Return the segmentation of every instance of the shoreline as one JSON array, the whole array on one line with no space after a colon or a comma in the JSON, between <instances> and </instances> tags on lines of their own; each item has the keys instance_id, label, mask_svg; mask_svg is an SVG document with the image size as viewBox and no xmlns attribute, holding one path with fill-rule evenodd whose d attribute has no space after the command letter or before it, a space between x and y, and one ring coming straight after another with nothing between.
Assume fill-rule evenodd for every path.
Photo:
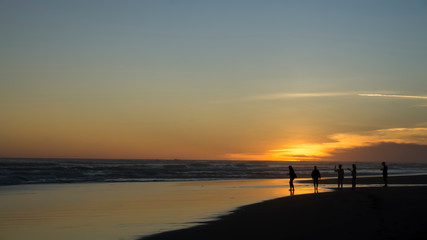
<instances>
[{"instance_id":1,"label":"shoreline","mask_svg":"<svg viewBox=\"0 0 427 240\"><path fill-rule=\"evenodd\" d=\"M161 183L170 182L193 182L204 181L208 182L223 181L244 181L267 180L274 180L281 179L288 180L289 178L205 178L171 178L171 179L139 180L125 181L127 180L119 181L74 181L52 182L37 182L14 184L0 184L0 188L9 186L44 185L67 184L98 184L131 183L153 183L157 182ZM413 174L409 174L389 175L389 184L427 184L427 173L417 173ZM378 175L365 175L363 176L357 176L357 184L383 184L382 176ZM322 184L334 184L338 181L336 177L326 177L319 180L319 186ZM311 178L304 177L295 179L294 183L312 183ZM344 184L351 184L351 177L344 177Z\"/></svg>"},{"instance_id":2,"label":"shoreline","mask_svg":"<svg viewBox=\"0 0 427 240\"><path fill-rule=\"evenodd\" d=\"M388 185L399 184L427 184L427 174L409 174L405 175L388 175ZM384 184L382 176L378 175L379 176L363 176L357 177L357 184ZM319 179L319 187L323 184L337 184L337 177L327 177L329 178ZM295 182L300 183L312 183L312 179L302 179L300 180L296 179ZM352 177L344 177L344 184L351 184Z\"/></svg>"},{"instance_id":3,"label":"shoreline","mask_svg":"<svg viewBox=\"0 0 427 240\"><path fill-rule=\"evenodd\" d=\"M197 226L183 229L165 232L139 238L140 240L219 239L311 239L315 238L338 239L424 239L427 234L427 222L425 206L427 199L427 187L423 186L400 187L393 187L393 184L427 184L427 175L407 175L403 176L389 176L389 187L365 187L354 190L350 188L325 193L296 195L289 197L282 197L239 207L229 214L220 217L216 220L203 223ZM359 177L358 184L382 184L382 177ZM331 184L336 183L336 178L325 179L319 184ZM300 180L300 183L311 183L311 180ZM352 178L346 178L344 183L350 183Z\"/></svg>"}]
</instances>

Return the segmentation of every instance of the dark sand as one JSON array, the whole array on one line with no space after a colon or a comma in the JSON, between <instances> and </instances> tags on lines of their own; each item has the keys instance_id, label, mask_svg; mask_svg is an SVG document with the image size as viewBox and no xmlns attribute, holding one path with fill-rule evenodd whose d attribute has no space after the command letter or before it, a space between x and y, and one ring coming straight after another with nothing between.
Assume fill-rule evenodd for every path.
<instances>
[{"instance_id":1,"label":"dark sand","mask_svg":"<svg viewBox=\"0 0 427 240\"><path fill-rule=\"evenodd\" d=\"M364 187L353 190L348 188L327 193L301 195L279 198L241 207L231 213L211 222L191 228L161 233L143 238L145 240L166 240L195 239L199 240L208 239L337 239L427 239L427 187L391 187L385 188ZM404 184L427 183L427 176L407 176L398 178L390 177L389 184ZM364 184L376 183L377 178L366 178Z\"/></svg>"}]
</instances>

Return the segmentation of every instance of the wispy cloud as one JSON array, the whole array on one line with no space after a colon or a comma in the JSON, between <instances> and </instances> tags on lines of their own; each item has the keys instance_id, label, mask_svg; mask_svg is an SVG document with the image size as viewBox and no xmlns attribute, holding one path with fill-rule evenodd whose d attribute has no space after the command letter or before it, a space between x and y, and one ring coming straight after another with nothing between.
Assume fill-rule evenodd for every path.
<instances>
[{"instance_id":1,"label":"wispy cloud","mask_svg":"<svg viewBox=\"0 0 427 240\"><path fill-rule=\"evenodd\" d=\"M369 97L378 97L395 98L399 98L416 99L427 99L427 96L408 95L404 95L390 94L372 93L371 93L359 93L358 96Z\"/></svg>"},{"instance_id":2,"label":"wispy cloud","mask_svg":"<svg viewBox=\"0 0 427 240\"><path fill-rule=\"evenodd\" d=\"M408 95L396 94L374 93L348 92L306 92L304 93L282 93L272 94L260 95L248 98L246 100L258 101L267 100L293 99L296 98L311 98L334 97L351 96L368 97L377 97L390 98L413 99L420 99L427 100L427 96L417 95ZM425 106L427 105L422 105Z\"/></svg>"}]
</instances>

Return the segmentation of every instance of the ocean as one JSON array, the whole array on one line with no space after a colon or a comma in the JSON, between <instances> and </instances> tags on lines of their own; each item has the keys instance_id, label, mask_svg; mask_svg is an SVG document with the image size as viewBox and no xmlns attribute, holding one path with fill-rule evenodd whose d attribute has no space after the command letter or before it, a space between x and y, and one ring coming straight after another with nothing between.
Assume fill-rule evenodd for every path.
<instances>
[{"instance_id":1,"label":"ocean","mask_svg":"<svg viewBox=\"0 0 427 240\"><path fill-rule=\"evenodd\" d=\"M335 177L334 166L340 164L345 168L351 168L351 163L327 162L298 162L276 161L240 161L218 160L140 160L116 159L16 159L2 158L0 162L0 185L40 184L47 183L91 183L114 182L142 182L175 181L221 180L234 179L275 179L288 177L288 166L292 165L299 178L309 178L314 165L320 170L322 177ZM427 163L388 163L389 175L408 174L427 173ZM381 175L381 161L368 163L364 162L357 163L358 176Z\"/></svg>"}]
</instances>

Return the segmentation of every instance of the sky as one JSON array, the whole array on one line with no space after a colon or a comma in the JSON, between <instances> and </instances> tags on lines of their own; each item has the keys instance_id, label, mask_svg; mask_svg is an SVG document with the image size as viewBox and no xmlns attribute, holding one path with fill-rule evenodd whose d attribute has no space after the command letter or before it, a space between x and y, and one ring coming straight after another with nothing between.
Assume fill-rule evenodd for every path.
<instances>
[{"instance_id":1,"label":"sky","mask_svg":"<svg viewBox=\"0 0 427 240\"><path fill-rule=\"evenodd\" d=\"M382 0L338 1L218 0L214 1L162 0L126 1L92 0L60 1L0 0L0 157L78 158L273 160L399 161L427 162L427 2Z\"/></svg>"}]
</instances>

